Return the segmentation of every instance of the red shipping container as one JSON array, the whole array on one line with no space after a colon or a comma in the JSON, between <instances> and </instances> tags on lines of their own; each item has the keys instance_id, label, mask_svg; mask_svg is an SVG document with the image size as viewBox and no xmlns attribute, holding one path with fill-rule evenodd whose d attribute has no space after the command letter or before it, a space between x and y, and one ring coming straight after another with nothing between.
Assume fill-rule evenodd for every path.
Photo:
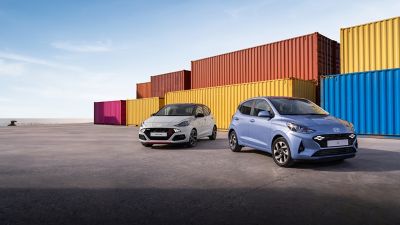
<instances>
[{"instance_id":1,"label":"red shipping container","mask_svg":"<svg viewBox=\"0 0 400 225\"><path fill-rule=\"evenodd\" d=\"M118 125L126 125L126 101L124 100L120 100L116 101L94 102L94 124Z\"/></svg>"},{"instance_id":2,"label":"red shipping container","mask_svg":"<svg viewBox=\"0 0 400 225\"><path fill-rule=\"evenodd\" d=\"M137 83L136 86L136 98L138 99L143 98L147 98L152 97L151 88L151 82L147 82L143 83Z\"/></svg>"},{"instance_id":3,"label":"red shipping container","mask_svg":"<svg viewBox=\"0 0 400 225\"><path fill-rule=\"evenodd\" d=\"M186 70L181 70L183 71L178 71L159 75L153 76L151 76L151 82L152 88L151 86L152 97L159 97L164 98L164 96L166 92L175 91L186 90L190 89L191 83L191 72Z\"/></svg>"},{"instance_id":4,"label":"red shipping container","mask_svg":"<svg viewBox=\"0 0 400 225\"><path fill-rule=\"evenodd\" d=\"M191 89L252 82L277 79L294 78L306 80L314 80L318 83L320 75L334 74L339 73L340 66L339 55L339 43L328 38L318 33L311 34L277 42L224 54L193 61L191 63L192 70L191 85Z\"/></svg>"}]
</instances>

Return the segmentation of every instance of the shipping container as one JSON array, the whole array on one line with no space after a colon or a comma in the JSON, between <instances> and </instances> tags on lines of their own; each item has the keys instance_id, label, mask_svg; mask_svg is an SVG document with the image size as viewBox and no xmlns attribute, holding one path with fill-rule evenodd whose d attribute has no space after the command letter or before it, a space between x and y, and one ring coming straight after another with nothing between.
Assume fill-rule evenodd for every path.
<instances>
[{"instance_id":1,"label":"shipping container","mask_svg":"<svg viewBox=\"0 0 400 225\"><path fill-rule=\"evenodd\" d=\"M116 100L118 101L113 101L95 102L94 105L94 124L118 125L126 125L126 101L124 100Z\"/></svg>"},{"instance_id":2,"label":"shipping container","mask_svg":"<svg viewBox=\"0 0 400 225\"><path fill-rule=\"evenodd\" d=\"M152 97L159 97L164 98L164 96L166 92L175 91L186 90L190 89L191 83L191 72L186 70L181 70L183 71L178 71L159 75L151 76L152 93Z\"/></svg>"},{"instance_id":3,"label":"shipping container","mask_svg":"<svg viewBox=\"0 0 400 225\"><path fill-rule=\"evenodd\" d=\"M137 99L144 98L148 98L152 97L151 88L151 82L147 82L143 83L137 83L136 86L136 97Z\"/></svg>"},{"instance_id":4,"label":"shipping container","mask_svg":"<svg viewBox=\"0 0 400 225\"><path fill-rule=\"evenodd\" d=\"M293 79L283 79L279 80L274 80L233 85L196 89L184 91L170 92L166 93L166 99L165 97L166 104L181 103L199 103L209 106L215 119L219 129L227 129L231 119L239 103L249 98L259 96L282 96L301 97L309 99L315 102L315 91L316 87L315 82Z\"/></svg>"},{"instance_id":5,"label":"shipping container","mask_svg":"<svg viewBox=\"0 0 400 225\"><path fill-rule=\"evenodd\" d=\"M400 69L385 70L364 72L328 76L321 78L321 104L324 109L334 116L348 121L353 123L357 133L371 135L400 135Z\"/></svg>"},{"instance_id":6,"label":"shipping container","mask_svg":"<svg viewBox=\"0 0 400 225\"><path fill-rule=\"evenodd\" d=\"M127 125L133 125L138 126L145 120L151 116L151 114L158 112L160 108L164 106L164 98L153 97L151 98L136 99L128 100L126 101L126 105Z\"/></svg>"},{"instance_id":7,"label":"shipping container","mask_svg":"<svg viewBox=\"0 0 400 225\"><path fill-rule=\"evenodd\" d=\"M400 68L400 17L398 17L389 19L341 29L340 31L341 51L341 73L348 73L369 71L396 68Z\"/></svg>"},{"instance_id":8,"label":"shipping container","mask_svg":"<svg viewBox=\"0 0 400 225\"><path fill-rule=\"evenodd\" d=\"M320 81L318 76L339 73L339 43L317 33L307 35L298 37L269 44L228 53L194 61L191 62L192 70L191 89L227 85L260 81L291 78Z\"/></svg>"}]
</instances>

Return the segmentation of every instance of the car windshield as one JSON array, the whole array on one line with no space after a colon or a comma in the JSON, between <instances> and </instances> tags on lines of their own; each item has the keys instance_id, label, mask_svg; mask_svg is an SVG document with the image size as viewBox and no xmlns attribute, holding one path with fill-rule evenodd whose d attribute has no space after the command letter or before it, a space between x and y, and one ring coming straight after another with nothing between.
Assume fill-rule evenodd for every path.
<instances>
[{"instance_id":1,"label":"car windshield","mask_svg":"<svg viewBox=\"0 0 400 225\"><path fill-rule=\"evenodd\" d=\"M271 98L270 100L273 105L278 112L282 115L328 115L328 113L314 103L308 100L304 99L279 98Z\"/></svg>"},{"instance_id":2,"label":"car windshield","mask_svg":"<svg viewBox=\"0 0 400 225\"><path fill-rule=\"evenodd\" d=\"M194 111L195 106L193 105L178 104L176 105L168 105L164 107L158 112L155 114L153 115L156 116L192 116Z\"/></svg>"}]
</instances>

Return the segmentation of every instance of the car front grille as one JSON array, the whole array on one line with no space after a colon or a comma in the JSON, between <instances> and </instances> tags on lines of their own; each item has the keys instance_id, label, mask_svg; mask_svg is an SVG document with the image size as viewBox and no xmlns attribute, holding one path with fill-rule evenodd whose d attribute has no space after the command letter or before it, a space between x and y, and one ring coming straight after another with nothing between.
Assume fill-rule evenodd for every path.
<instances>
[{"instance_id":1,"label":"car front grille","mask_svg":"<svg viewBox=\"0 0 400 225\"><path fill-rule=\"evenodd\" d=\"M352 138L349 136L353 134L351 133L346 133L342 134L328 134L320 135L313 137L313 140L320 145L321 148L325 148L328 147L327 144L328 141L331 140L340 140L347 139L349 144L349 145L353 145L353 144L356 139L356 137ZM320 136L324 138L321 140L317 140L316 137L317 137Z\"/></svg>"},{"instance_id":2,"label":"car front grille","mask_svg":"<svg viewBox=\"0 0 400 225\"><path fill-rule=\"evenodd\" d=\"M149 138L147 139L154 140L167 140L174 134L174 130L171 128L146 128L144 134ZM150 134L153 132L158 132L167 133L167 136L165 137L152 137Z\"/></svg>"},{"instance_id":3,"label":"car front grille","mask_svg":"<svg viewBox=\"0 0 400 225\"><path fill-rule=\"evenodd\" d=\"M328 149L320 150L316 152L312 155L312 157L325 156L330 156L346 154L356 153L356 149L352 147L346 147L344 148L340 148Z\"/></svg>"}]
</instances>

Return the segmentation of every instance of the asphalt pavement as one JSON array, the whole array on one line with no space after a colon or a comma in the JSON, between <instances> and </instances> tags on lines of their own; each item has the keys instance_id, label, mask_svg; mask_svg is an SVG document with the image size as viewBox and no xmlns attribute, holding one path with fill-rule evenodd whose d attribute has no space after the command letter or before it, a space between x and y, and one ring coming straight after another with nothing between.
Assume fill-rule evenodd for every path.
<instances>
[{"instance_id":1,"label":"asphalt pavement","mask_svg":"<svg viewBox=\"0 0 400 225\"><path fill-rule=\"evenodd\" d=\"M359 155L343 162L301 163L292 168L281 168L275 165L270 155L253 149L245 149L238 154L228 150L227 133L220 132L216 141L201 140L196 148L185 148L177 146L157 146L145 149L137 140L137 127L110 126L83 124L0 128L0 225L35 224L69 224L73 225L88 224L241 224L254 224L357 224L400 225L400 139L359 138Z\"/></svg>"}]
</instances>

